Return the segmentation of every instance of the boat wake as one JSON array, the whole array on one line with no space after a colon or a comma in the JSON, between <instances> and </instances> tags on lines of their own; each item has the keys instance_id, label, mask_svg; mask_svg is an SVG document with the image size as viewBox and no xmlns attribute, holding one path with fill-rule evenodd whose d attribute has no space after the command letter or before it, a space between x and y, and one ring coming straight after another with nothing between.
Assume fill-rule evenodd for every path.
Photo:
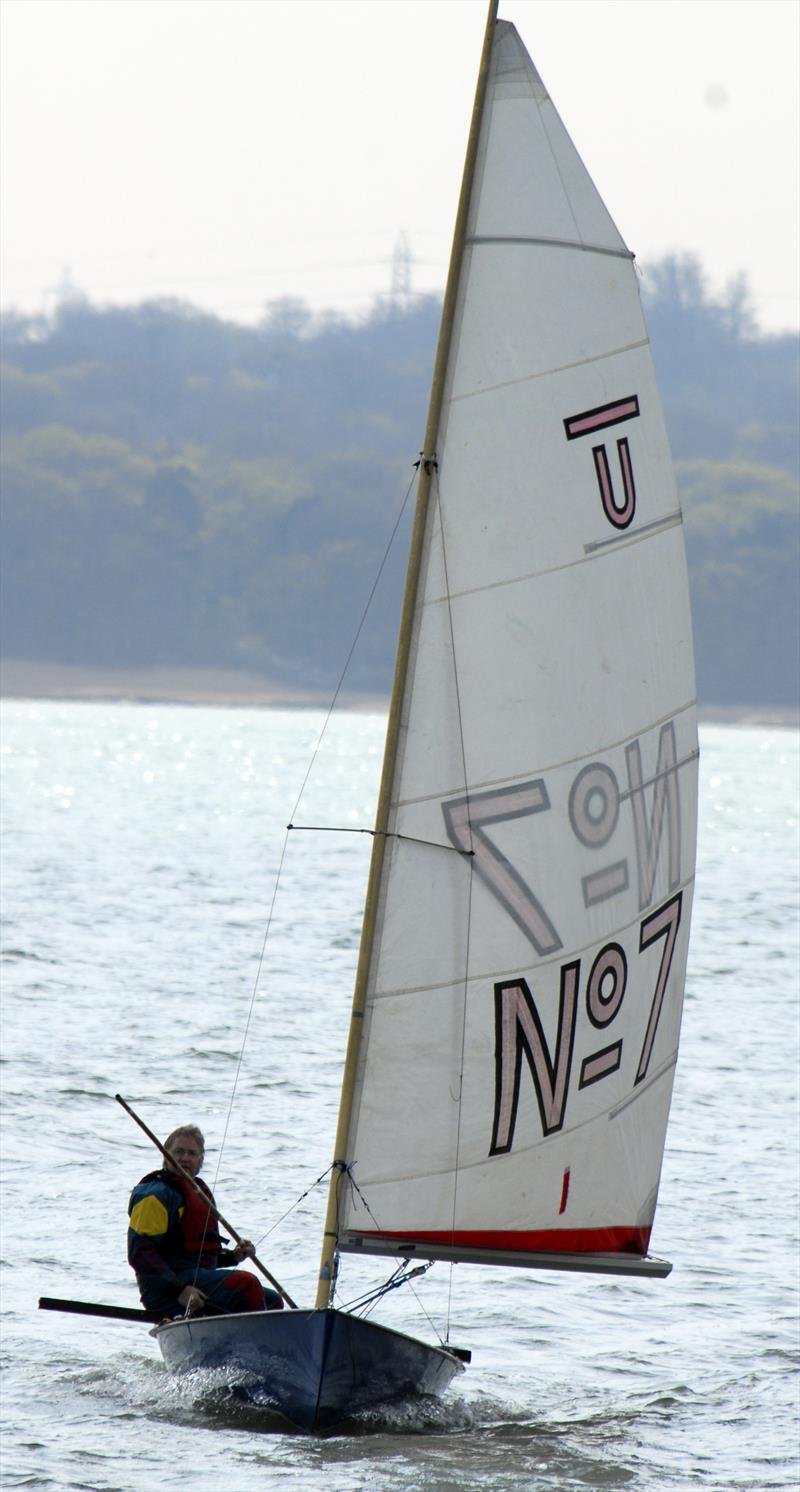
<instances>
[{"instance_id":1,"label":"boat wake","mask_svg":"<svg viewBox=\"0 0 800 1492\"><path fill-rule=\"evenodd\" d=\"M305 1434L281 1414L275 1401L256 1381L249 1385L235 1369L201 1370L162 1382L172 1405L178 1397L182 1408L201 1418L206 1426L265 1434ZM424 1435L461 1433L474 1428L474 1414L470 1405L461 1397L441 1399L431 1395L419 1395L407 1400L379 1405L357 1412L331 1429L315 1432L327 1438L340 1436L357 1437Z\"/></svg>"}]
</instances>

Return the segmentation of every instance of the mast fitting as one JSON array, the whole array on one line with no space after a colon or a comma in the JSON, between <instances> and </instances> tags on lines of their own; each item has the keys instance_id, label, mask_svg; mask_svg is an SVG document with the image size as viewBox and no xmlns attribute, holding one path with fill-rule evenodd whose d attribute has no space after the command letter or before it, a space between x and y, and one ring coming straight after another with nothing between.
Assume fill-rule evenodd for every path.
<instances>
[{"instance_id":1,"label":"mast fitting","mask_svg":"<svg viewBox=\"0 0 800 1492\"><path fill-rule=\"evenodd\" d=\"M426 456L421 450L418 460L413 464L417 471L421 466L426 476L431 476L434 471L438 470L438 462L435 456Z\"/></svg>"}]
</instances>

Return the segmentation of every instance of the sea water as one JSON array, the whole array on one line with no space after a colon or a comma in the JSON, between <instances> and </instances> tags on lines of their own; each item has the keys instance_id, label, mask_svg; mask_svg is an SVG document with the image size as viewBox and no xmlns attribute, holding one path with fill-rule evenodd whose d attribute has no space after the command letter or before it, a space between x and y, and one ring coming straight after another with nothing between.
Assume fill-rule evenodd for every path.
<instances>
[{"instance_id":1,"label":"sea water","mask_svg":"<svg viewBox=\"0 0 800 1492\"><path fill-rule=\"evenodd\" d=\"M143 1326L36 1311L40 1294L136 1305L135 1288L124 1258L128 1189L158 1158L113 1097L119 1091L162 1136L178 1121L199 1121L208 1136L207 1174L222 1208L300 1304L312 1302L330 1156L370 844L369 835L306 828L366 829L373 819L385 717L343 713L322 733L324 716L313 712L15 701L5 706L3 843L4 973L3 1479L8 1488L213 1492L285 1487L301 1492L401 1492L734 1489L757 1492L797 1486L797 1414L798 734L788 729L707 727L703 729L698 880L682 1044L653 1247L676 1265L668 1281L628 1281L443 1264L381 1305L379 1319L434 1341L438 1331L473 1351L473 1364L440 1402L403 1407L321 1440L280 1432L260 1402L239 1401L213 1373L172 1378ZM345 1260L342 1299L361 1288L363 1277ZM389 1260L373 1262L369 1279L391 1272Z\"/></svg>"}]
</instances>

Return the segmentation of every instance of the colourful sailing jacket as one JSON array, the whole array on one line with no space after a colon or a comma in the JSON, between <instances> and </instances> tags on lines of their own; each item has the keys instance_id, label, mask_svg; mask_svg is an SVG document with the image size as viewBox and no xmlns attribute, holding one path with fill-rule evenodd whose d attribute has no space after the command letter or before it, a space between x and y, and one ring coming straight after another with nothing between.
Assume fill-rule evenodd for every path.
<instances>
[{"instance_id":1,"label":"colourful sailing jacket","mask_svg":"<svg viewBox=\"0 0 800 1492\"><path fill-rule=\"evenodd\" d=\"M129 1201L128 1260L138 1277L145 1276L161 1284L182 1289L185 1282L179 1279L176 1272L196 1267L215 1268L237 1262L223 1247L215 1217L188 1181L175 1172L164 1169L147 1175L134 1188ZM205 1183L198 1179L198 1184L212 1203L214 1198Z\"/></svg>"}]
</instances>

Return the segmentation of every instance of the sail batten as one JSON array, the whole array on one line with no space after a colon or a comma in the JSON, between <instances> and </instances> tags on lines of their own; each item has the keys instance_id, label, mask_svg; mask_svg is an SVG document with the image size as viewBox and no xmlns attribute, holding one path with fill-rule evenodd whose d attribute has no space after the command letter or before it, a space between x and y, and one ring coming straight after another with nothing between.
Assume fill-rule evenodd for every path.
<instances>
[{"instance_id":1,"label":"sail batten","mask_svg":"<svg viewBox=\"0 0 800 1492\"><path fill-rule=\"evenodd\" d=\"M633 532L619 535L614 535L606 539L589 542L584 547L584 553L589 558L598 555L612 547L618 547L624 544L631 545L644 541L656 533L683 524L683 516L681 510L654 520L649 525L642 525L641 529Z\"/></svg>"},{"instance_id":2,"label":"sail batten","mask_svg":"<svg viewBox=\"0 0 800 1492\"><path fill-rule=\"evenodd\" d=\"M589 1254L657 1274L647 1261L678 1045L694 872L697 743L691 628L680 508L632 259L511 24L496 25L470 187L462 193L463 247L448 287L446 357L438 362L421 479L425 485L379 811L380 859L369 897L369 937L362 954L363 1038L355 1065L344 1163L352 1181L336 1198L340 1248L499 1263L568 1259L545 1267L588 1267ZM463 855L425 855L445 839Z\"/></svg>"},{"instance_id":3,"label":"sail batten","mask_svg":"<svg viewBox=\"0 0 800 1492\"><path fill-rule=\"evenodd\" d=\"M470 399L477 399L504 389L527 384L557 374L570 372L577 368L584 367L640 349L648 349L650 345L648 338L644 337L609 349L603 352L594 354L590 357L579 358L567 363L541 368L533 372L526 372L518 377L496 382L490 386L453 394L451 400L454 405Z\"/></svg>"},{"instance_id":4,"label":"sail batten","mask_svg":"<svg viewBox=\"0 0 800 1492\"><path fill-rule=\"evenodd\" d=\"M421 604L426 607L449 606L467 597L487 593L499 588L523 585L544 575L572 569L596 557L602 558L602 551L625 544L629 546L644 542L657 533L682 524L682 513L680 511L657 520L640 530L587 544L584 548L584 553L567 563L543 570L507 577L484 585L479 585L446 594L427 597Z\"/></svg>"},{"instance_id":5,"label":"sail batten","mask_svg":"<svg viewBox=\"0 0 800 1492\"><path fill-rule=\"evenodd\" d=\"M529 975L534 967L539 971L559 966L563 958L562 950L558 949L552 955L537 958L534 963L530 961L511 965L504 968L499 966L485 967L477 971L473 968L470 972L463 975L462 982L468 985L484 983L488 980L506 980ZM372 995L373 1001L396 999L409 995L428 993L432 997L438 993L452 989L455 981L451 978L437 983L426 982L417 986L403 984L396 987L386 987L376 984ZM619 923L607 929L608 935L622 937L638 927L640 921L637 917L626 923ZM581 957L590 953L594 945L590 940L582 945L573 945L571 949L573 956ZM679 893L690 893L696 878L692 875L677 883L675 890Z\"/></svg>"},{"instance_id":6,"label":"sail batten","mask_svg":"<svg viewBox=\"0 0 800 1492\"><path fill-rule=\"evenodd\" d=\"M468 235L466 242L469 246L513 244L548 247L563 249L573 249L581 252L602 254L629 260L635 260L635 254L626 248L619 248L569 239L555 238L527 235Z\"/></svg>"},{"instance_id":7,"label":"sail batten","mask_svg":"<svg viewBox=\"0 0 800 1492\"><path fill-rule=\"evenodd\" d=\"M670 1075L677 1063L678 1053L677 1047L660 1065L641 1086L629 1093L623 1101L598 1110L590 1116L571 1124L565 1124L561 1131L562 1136L576 1135L582 1128L602 1122L611 1123L631 1105L645 1097L651 1088ZM394 1169L390 1174L397 1182L406 1182L423 1177L427 1183L449 1175L448 1166L427 1165L421 1156L417 1156L414 1167L407 1175L399 1175ZM526 1155L533 1156L541 1143L537 1137L528 1142L516 1142L515 1155L517 1159ZM373 1184L381 1185L388 1177L379 1173L373 1176L362 1175L359 1185L368 1192ZM482 1164L482 1159L463 1163L458 1169L462 1176ZM370 1204L370 1214L374 1210ZM371 1231L367 1229L365 1235Z\"/></svg>"},{"instance_id":8,"label":"sail batten","mask_svg":"<svg viewBox=\"0 0 800 1492\"><path fill-rule=\"evenodd\" d=\"M441 797L453 796L463 790L463 784L452 784L441 793L398 800L397 809L409 807L429 801L439 801ZM473 791L510 786L522 780L522 775L517 777L489 778L473 782ZM678 716L695 710L697 701L695 695L689 700L669 711L659 720L650 722L651 726L665 724ZM676 763L677 768L695 767L699 759L699 748L694 748ZM603 742L598 749L603 753L623 747L627 736ZM549 762L539 770L554 770L556 766L570 765L571 761ZM453 848L453 846L429 841L419 841L435 848ZM644 780L643 786L650 788L658 780L656 775ZM630 790L621 790L620 800L630 796ZM572 764L583 760L581 756L572 759ZM646 729L644 721L641 728Z\"/></svg>"}]
</instances>

